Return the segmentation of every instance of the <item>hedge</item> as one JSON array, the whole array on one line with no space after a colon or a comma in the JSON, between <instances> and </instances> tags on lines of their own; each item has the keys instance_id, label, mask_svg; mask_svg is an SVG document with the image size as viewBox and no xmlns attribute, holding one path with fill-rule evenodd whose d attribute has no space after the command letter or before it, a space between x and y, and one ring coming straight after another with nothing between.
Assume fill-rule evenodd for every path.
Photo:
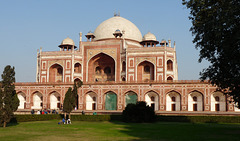
<instances>
[{"instance_id":1,"label":"hedge","mask_svg":"<svg viewBox=\"0 0 240 141\"><path fill-rule=\"evenodd\" d=\"M49 114L45 115L15 115L14 118L11 119L11 122L21 122L36 121L45 121L47 120L60 119L58 120L62 119L63 115L57 114Z\"/></svg>"},{"instance_id":2,"label":"hedge","mask_svg":"<svg viewBox=\"0 0 240 141\"><path fill-rule=\"evenodd\" d=\"M158 121L171 122L184 122L201 123L240 123L240 116L166 116L160 115L162 116L158 116Z\"/></svg>"},{"instance_id":3,"label":"hedge","mask_svg":"<svg viewBox=\"0 0 240 141\"><path fill-rule=\"evenodd\" d=\"M20 122L37 121L41 121L57 119L61 120L64 116L65 115L57 114L49 114L45 115L45 114L43 115L15 115L14 118L11 119L11 122ZM114 120L121 121L121 115L71 115L71 120L74 121L107 121Z\"/></svg>"},{"instance_id":4,"label":"hedge","mask_svg":"<svg viewBox=\"0 0 240 141\"><path fill-rule=\"evenodd\" d=\"M122 120L122 116L120 115L71 115L71 120L74 121L111 121L115 120L116 121L120 121Z\"/></svg>"},{"instance_id":5,"label":"hedge","mask_svg":"<svg viewBox=\"0 0 240 141\"><path fill-rule=\"evenodd\" d=\"M162 122L183 122L202 123L240 123L240 116L172 116L162 115L158 115L157 117L157 121ZM71 120L74 121L122 121L122 116L120 115L71 115ZM10 121L13 122L19 122L36 121L40 121L57 119L61 120L64 116L65 115L57 114L49 114L47 115L15 115L15 117Z\"/></svg>"}]
</instances>

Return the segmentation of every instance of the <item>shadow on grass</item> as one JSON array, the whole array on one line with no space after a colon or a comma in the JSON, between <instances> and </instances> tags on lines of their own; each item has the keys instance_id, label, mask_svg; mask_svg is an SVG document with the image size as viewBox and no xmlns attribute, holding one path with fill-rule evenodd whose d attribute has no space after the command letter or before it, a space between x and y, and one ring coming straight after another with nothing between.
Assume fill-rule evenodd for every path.
<instances>
[{"instance_id":1,"label":"shadow on grass","mask_svg":"<svg viewBox=\"0 0 240 141\"><path fill-rule=\"evenodd\" d=\"M14 122L9 122L11 123L7 123L7 127L14 126L16 126L20 123Z\"/></svg>"},{"instance_id":2,"label":"shadow on grass","mask_svg":"<svg viewBox=\"0 0 240 141\"><path fill-rule=\"evenodd\" d=\"M16 126L20 123L14 122L9 122L8 124L7 122L6 128L8 127L15 126ZM0 124L0 128L3 128L3 126L4 125Z\"/></svg>"},{"instance_id":3,"label":"shadow on grass","mask_svg":"<svg viewBox=\"0 0 240 141\"><path fill-rule=\"evenodd\" d=\"M165 117L160 116L158 120L158 122L152 123L127 123L119 121L109 121L112 123L116 125L120 125L122 128L118 131L120 132L132 137L133 137L133 140L179 140L177 141L185 140L183 141L190 140L239 140L240 138L239 134L240 132L240 126L237 124L220 124L215 121L217 120L205 120L208 122L203 123L199 123L191 121L188 116L174 117L170 117L166 120Z\"/></svg>"}]
</instances>

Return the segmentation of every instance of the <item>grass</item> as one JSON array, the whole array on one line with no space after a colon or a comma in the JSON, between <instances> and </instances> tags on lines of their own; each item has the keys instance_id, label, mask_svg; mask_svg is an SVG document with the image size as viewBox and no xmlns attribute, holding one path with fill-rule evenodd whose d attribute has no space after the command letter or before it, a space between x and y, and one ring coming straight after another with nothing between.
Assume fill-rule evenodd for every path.
<instances>
[{"instance_id":1,"label":"grass","mask_svg":"<svg viewBox=\"0 0 240 141\"><path fill-rule=\"evenodd\" d=\"M240 124L227 124L205 123L179 123L169 122L147 123L139 123L141 124L134 123L112 122L97 122L75 121L70 125L57 125L58 120L52 120L50 121L23 122L16 124L12 124L5 128L0 127L0 141L15 140L21 140L28 141L26 140L56 141L79 140L165 140L174 140L183 141L192 140L196 141L199 140L203 141L208 140L240 140Z\"/></svg>"}]
</instances>

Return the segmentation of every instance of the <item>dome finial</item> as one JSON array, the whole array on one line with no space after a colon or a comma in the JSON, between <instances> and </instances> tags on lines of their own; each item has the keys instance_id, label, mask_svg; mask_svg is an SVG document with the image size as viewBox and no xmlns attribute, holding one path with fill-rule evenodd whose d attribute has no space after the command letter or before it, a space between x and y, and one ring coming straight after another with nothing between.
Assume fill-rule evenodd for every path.
<instances>
[{"instance_id":1,"label":"dome finial","mask_svg":"<svg viewBox=\"0 0 240 141\"><path fill-rule=\"evenodd\" d=\"M115 10L114 15L114 17L120 17L120 13L119 10L117 14Z\"/></svg>"}]
</instances>

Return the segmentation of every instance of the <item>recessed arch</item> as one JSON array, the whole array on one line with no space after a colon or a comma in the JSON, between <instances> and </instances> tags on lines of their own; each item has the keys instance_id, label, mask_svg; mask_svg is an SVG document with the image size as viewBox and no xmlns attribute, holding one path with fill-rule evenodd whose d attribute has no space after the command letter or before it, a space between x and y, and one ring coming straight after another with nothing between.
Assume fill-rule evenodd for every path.
<instances>
[{"instance_id":1,"label":"recessed arch","mask_svg":"<svg viewBox=\"0 0 240 141\"><path fill-rule=\"evenodd\" d=\"M33 93L32 96L32 105L31 109L42 109L43 107L43 97L42 93L41 93L37 91Z\"/></svg>"},{"instance_id":2,"label":"recessed arch","mask_svg":"<svg viewBox=\"0 0 240 141\"><path fill-rule=\"evenodd\" d=\"M167 79L167 81L173 81L173 78L170 76L168 76Z\"/></svg>"},{"instance_id":3,"label":"recessed arch","mask_svg":"<svg viewBox=\"0 0 240 141\"><path fill-rule=\"evenodd\" d=\"M26 107L26 94L20 91L20 92L17 93L18 98L19 100L19 104L18 109L25 109Z\"/></svg>"},{"instance_id":4,"label":"recessed arch","mask_svg":"<svg viewBox=\"0 0 240 141\"><path fill-rule=\"evenodd\" d=\"M129 104L136 104L138 100L138 96L137 93L136 93L133 91L129 91L125 93L125 107Z\"/></svg>"},{"instance_id":5,"label":"recessed arch","mask_svg":"<svg viewBox=\"0 0 240 141\"><path fill-rule=\"evenodd\" d=\"M112 91L107 91L109 92L106 92L104 97L105 101L105 110L117 110L117 94Z\"/></svg>"},{"instance_id":6,"label":"recessed arch","mask_svg":"<svg viewBox=\"0 0 240 141\"><path fill-rule=\"evenodd\" d=\"M80 63L75 63L74 66L74 73L81 73L82 68Z\"/></svg>"},{"instance_id":7,"label":"recessed arch","mask_svg":"<svg viewBox=\"0 0 240 141\"><path fill-rule=\"evenodd\" d=\"M173 61L172 60L168 60L167 63L167 71L173 71Z\"/></svg>"},{"instance_id":8,"label":"recessed arch","mask_svg":"<svg viewBox=\"0 0 240 141\"><path fill-rule=\"evenodd\" d=\"M59 64L56 63L52 65L49 67L49 82L63 82L63 78L64 74L63 76L64 71L63 73L63 67Z\"/></svg>"},{"instance_id":9,"label":"recessed arch","mask_svg":"<svg viewBox=\"0 0 240 141\"><path fill-rule=\"evenodd\" d=\"M166 98L166 111L180 111L181 109L181 97L180 93L179 93L176 91L171 91L167 93Z\"/></svg>"},{"instance_id":10,"label":"recessed arch","mask_svg":"<svg viewBox=\"0 0 240 141\"><path fill-rule=\"evenodd\" d=\"M115 69L116 65L115 64L115 60L110 56L104 53L99 53L91 58L88 63L88 76L87 80L92 82L97 81L115 81Z\"/></svg>"},{"instance_id":11,"label":"recessed arch","mask_svg":"<svg viewBox=\"0 0 240 141\"><path fill-rule=\"evenodd\" d=\"M126 72L126 62L124 60L122 63L122 72Z\"/></svg>"},{"instance_id":12,"label":"recessed arch","mask_svg":"<svg viewBox=\"0 0 240 141\"><path fill-rule=\"evenodd\" d=\"M225 95L221 92L217 91L211 94L211 111L226 111L226 95Z\"/></svg>"},{"instance_id":13,"label":"recessed arch","mask_svg":"<svg viewBox=\"0 0 240 141\"><path fill-rule=\"evenodd\" d=\"M137 71L136 69L137 79L139 81L150 81L154 80L155 73L154 64L148 61L143 61L137 65Z\"/></svg>"},{"instance_id":14,"label":"recessed arch","mask_svg":"<svg viewBox=\"0 0 240 141\"><path fill-rule=\"evenodd\" d=\"M49 94L50 109L60 109L61 107L60 108L61 104L61 96L58 92L54 91Z\"/></svg>"},{"instance_id":15,"label":"recessed arch","mask_svg":"<svg viewBox=\"0 0 240 141\"><path fill-rule=\"evenodd\" d=\"M145 102L146 102L148 106L152 107L155 111L159 110L159 97L158 93L152 90L150 91L148 91L145 95Z\"/></svg>"},{"instance_id":16,"label":"recessed arch","mask_svg":"<svg viewBox=\"0 0 240 141\"><path fill-rule=\"evenodd\" d=\"M74 81L76 83L82 82L80 78L75 78Z\"/></svg>"},{"instance_id":17,"label":"recessed arch","mask_svg":"<svg viewBox=\"0 0 240 141\"><path fill-rule=\"evenodd\" d=\"M98 98L96 93L92 91L90 91L85 94L86 104L86 110L97 110L97 100Z\"/></svg>"},{"instance_id":18,"label":"recessed arch","mask_svg":"<svg viewBox=\"0 0 240 141\"><path fill-rule=\"evenodd\" d=\"M198 91L193 91L189 93L188 96L188 111L203 111L204 109L203 110L204 102L204 97L202 93Z\"/></svg>"}]
</instances>

